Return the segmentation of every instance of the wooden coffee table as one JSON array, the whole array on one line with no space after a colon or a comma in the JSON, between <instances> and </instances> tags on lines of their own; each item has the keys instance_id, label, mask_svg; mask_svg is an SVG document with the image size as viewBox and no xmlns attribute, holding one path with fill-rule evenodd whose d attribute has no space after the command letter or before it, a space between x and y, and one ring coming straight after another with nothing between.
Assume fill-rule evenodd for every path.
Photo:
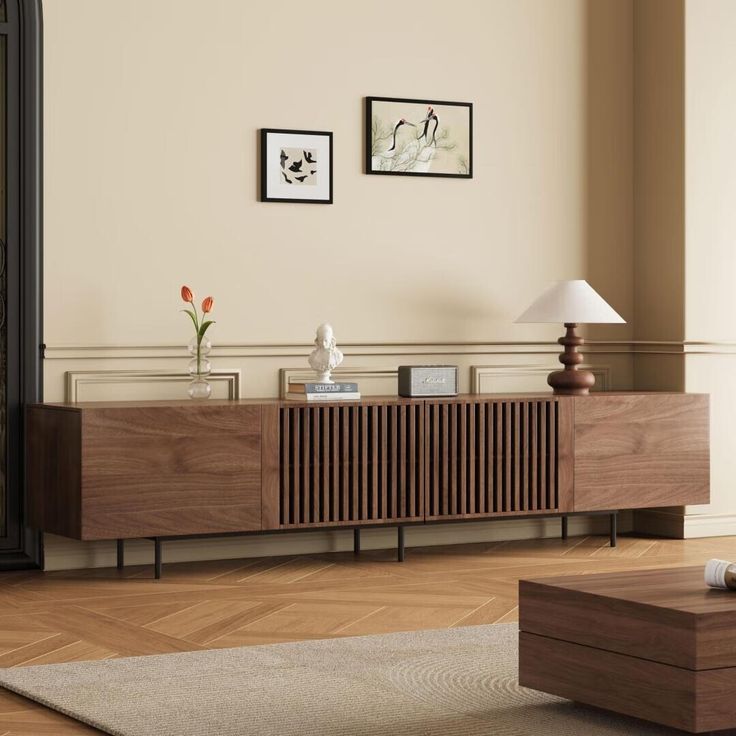
<instances>
[{"instance_id":1,"label":"wooden coffee table","mask_svg":"<svg viewBox=\"0 0 736 736\"><path fill-rule=\"evenodd\" d=\"M706 589L703 581L703 567L546 578L519 583L520 612L519 681L521 685L598 707L695 733L736 728L736 592Z\"/></svg>"}]
</instances>

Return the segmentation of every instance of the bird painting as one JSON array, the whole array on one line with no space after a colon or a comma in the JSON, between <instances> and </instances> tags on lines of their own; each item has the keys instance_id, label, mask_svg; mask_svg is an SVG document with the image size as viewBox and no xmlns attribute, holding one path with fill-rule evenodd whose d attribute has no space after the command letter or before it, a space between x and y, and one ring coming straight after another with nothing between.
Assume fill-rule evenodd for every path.
<instances>
[{"instance_id":1,"label":"bird painting","mask_svg":"<svg viewBox=\"0 0 736 736\"><path fill-rule=\"evenodd\" d=\"M286 152L282 149L280 153L280 164L282 169L286 168L285 167L285 162L288 160L289 156L285 153Z\"/></svg>"},{"instance_id":2,"label":"bird painting","mask_svg":"<svg viewBox=\"0 0 736 736\"><path fill-rule=\"evenodd\" d=\"M316 174L316 170L310 170L310 175L312 175L312 176Z\"/></svg>"},{"instance_id":3,"label":"bird painting","mask_svg":"<svg viewBox=\"0 0 736 736\"><path fill-rule=\"evenodd\" d=\"M292 180L290 180L284 171L282 171L282 175L283 175L286 182L287 183L291 184L293 183Z\"/></svg>"},{"instance_id":4,"label":"bird painting","mask_svg":"<svg viewBox=\"0 0 736 736\"><path fill-rule=\"evenodd\" d=\"M303 183L305 179L306 179L308 175L304 174L306 175L300 176L296 176L295 179L301 183Z\"/></svg>"},{"instance_id":5,"label":"bird painting","mask_svg":"<svg viewBox=\"0 0 736 736\"><path fill-rule=\"evenodd\" d=\"M392 151L395 149L396 145L397 132L398 132L400 127L404 125L409 125L416 128L415 124L408 121L403 118L401 118L396 124L393 131L393 139L391 147L387 150Z\"/></svg>"},{"instance_id":6,"label":"bird painting","mask_svg":"<svg viewBox=\"0 0 736 736\"><path fill-rule=\"evenodd\" d=\"M312 164L318 162L312 156L312 155L311 151L303 151L304 155L304 159L307 163Z\"/></svg>"},{"instance_id":7,"label":"bird painting","mask_svg":"<svg viewBox=\"0 0 736 736\"><path fill-rule=\"evenodd\" d=\"M430 143L428 133L430 124L434 121L434 126L432 132L432 138L431 143L436 146L436 134L439 120L432 106L429 106L425 118L419 123L424 125L423 131L417 138L424 138L425 142Z\"/></svg>"},{"instance_id":8,"label":"bird painting","mask_svg":"<svg viewBox=\"0 0 736 736\"><path fill-rule=\"evenodd\" d=\"M299 160L294 162L288 167L290 171L294 172L295 173L301 173L301 169L303 161Z\"/></svg>"}]
</instances>

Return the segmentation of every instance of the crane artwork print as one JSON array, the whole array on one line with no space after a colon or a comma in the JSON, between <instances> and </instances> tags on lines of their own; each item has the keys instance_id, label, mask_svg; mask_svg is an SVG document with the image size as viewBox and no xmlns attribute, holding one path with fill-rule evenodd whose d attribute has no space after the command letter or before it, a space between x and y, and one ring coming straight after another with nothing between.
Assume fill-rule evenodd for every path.
<instances>
[{"instance_id":1,"label":"crane artwork print","mask_svg":"<svg viewBox=\"0 0 736 736\"><path fill-rule=\"evenodd\" d=\"M367 98L366 107L367 117L366 124L367 132L366 163L367 173L403 174L472 177L471 161L472 153L472 105L468 103L455 103L389 98Z\"/></svg>"}]
</instances>

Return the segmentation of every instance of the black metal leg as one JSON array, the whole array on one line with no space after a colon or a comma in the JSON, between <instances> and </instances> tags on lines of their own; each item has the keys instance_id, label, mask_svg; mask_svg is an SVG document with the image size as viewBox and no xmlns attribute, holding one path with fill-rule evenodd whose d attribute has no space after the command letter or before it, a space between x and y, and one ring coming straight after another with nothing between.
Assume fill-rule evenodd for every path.
<instances>
[{"instance_id":1,"label":"black metal leg","mask_svg":"<svg viewBox=\"0 0 736 736\"><path fill-rule=\"evenodd\" d=\"M617 543L617 513L610 513L610 547L616 547Z\"/></svg>"},{"instance_id":2,"label":"black metal leg","mask_svg":"<svg viewBox=\"0 0 736 736\"><path fill-rule=\"evenodd\" d=\"M405 559L405 544L404 527L399 525L398 530L398 561L402 563Z\"/></svg>"},{"instance_id":3,"label":"black metal leg","mask_svg":"<svg viewBox=\"0 0 736 736\"><path fill-rule=\"evenodd\" d=\"M117 569L121 571L124 567L124 539L117 539Z\"/></svg>"},{"instance_id":4,"label":"black metal leg","mask_svg":"<svg viewBox=\"0 0 736 736\"><path fill-rule=\"evenodd\" d=\"M154 543L154 571L155 579L160 579L162 571L161 539L157 537L153 539Z\"/></svg>"},{"instance_id":5,"label":"black metal leg","mask_svg":"<svg viewBox=\"0 0 736 736\"><path fill-rule=\"evenodd\" d=\"M568 540L568 517L564 514L561 518L561 536L562 540Z\"/></svg>"},{"instance_id":6,"label":"black metal leg","mask_svg":"<svg viewBox=\"0 0 736 736\"><path fill-rule=\"evenodd\" d=\"M361 547L360 530L358 527L353 530L354 534L354 540L353 538L354 546L354 554L358 555L361 551Z\"/></svg>"}]
</instances>

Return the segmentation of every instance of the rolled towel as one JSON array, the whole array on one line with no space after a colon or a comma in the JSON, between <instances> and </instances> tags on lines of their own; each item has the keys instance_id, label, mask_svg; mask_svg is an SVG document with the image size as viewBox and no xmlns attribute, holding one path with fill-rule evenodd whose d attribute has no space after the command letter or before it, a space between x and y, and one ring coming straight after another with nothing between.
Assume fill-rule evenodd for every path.
<instances>
[{"instance_id":1,"label":"rolled towel","mask_svg":"<svg viewBox=\"0 0 736 736\"><path fill-rule=\"evenodd\" d=\"M731 562L717 559L711 559L706 563L704 576L706 585L713 588L736 590L736 564Z\"/></svg>"}]
</instances>

